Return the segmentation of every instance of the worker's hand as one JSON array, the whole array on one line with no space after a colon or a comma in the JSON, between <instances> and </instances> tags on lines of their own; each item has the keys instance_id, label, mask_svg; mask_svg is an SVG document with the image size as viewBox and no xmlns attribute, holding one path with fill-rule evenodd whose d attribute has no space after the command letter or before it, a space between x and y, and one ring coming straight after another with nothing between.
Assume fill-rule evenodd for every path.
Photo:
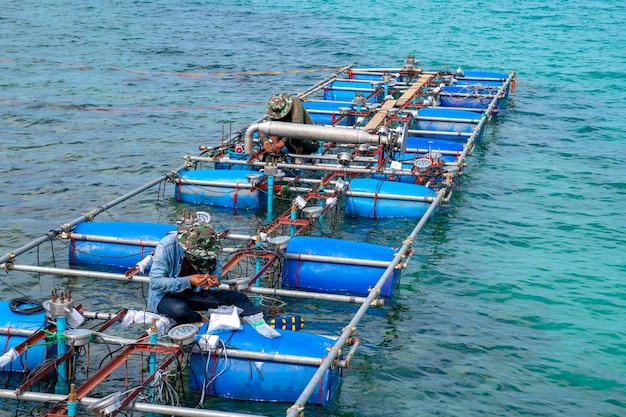
<instances>
[{"instance_id":1,"label":"worker's hand","mask_svg":"<svg viewBox=\"0 0 626 417\"><path fill-rule=\"evenodd\" d=\"M273 153L279 153L281 150L285 145L286 144L282 141L277 141L273 143L272 143L268 140L267 140L263 142L263 147L266 152Z\"/></svg>"},{"instance_id":2,"label":"worker's hand","mask_svg":"<svg viewBox=\"0 0 626 417\"><path fill-rule=\"evenodd\" d=\"M274 144L273 149L274 147L274 153L279 153L281 150L285 145L286 144L282 141L278 141L278 142Z\"/></svg>"},{"instance_id":3,"label":"worker's hand","mask_svg":"<svg viewBox=\"0 0 626 417\"><path fill-rule=\"evenodd\" d=\"M139 267L136 265L126 271L125 273L125 277L129 279L133 278L139 271Z\"/></svg>"},{"instance_id":4,"label":"worker's hand","mask_svg":"<svg viewBox=\"0 0 626 417\"><path fill-rule=\"evenodd\" d=\"M194 274L190 276L190 281L191 285L197 287L201 287L204 289L208 289L212 287L215 287L219 285L219 280L217 275L204 274Z\"/></svg>"}]
</instances>

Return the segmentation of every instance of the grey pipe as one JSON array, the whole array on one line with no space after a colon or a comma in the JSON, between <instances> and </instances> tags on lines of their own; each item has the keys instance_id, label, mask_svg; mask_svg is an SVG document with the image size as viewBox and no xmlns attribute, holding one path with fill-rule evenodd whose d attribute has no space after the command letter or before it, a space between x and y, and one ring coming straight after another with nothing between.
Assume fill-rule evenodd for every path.
<instances>
[{"instance_id":1,"label":"grey pipe","mask_svg":"<svg viewBox=\"0 0 626 417\"><path fill-rule=\"evenodd\" d=\"M330 350L325 360L320 366L300 395L291 407L287 409L286 417L297 417L315 390L319 388L319 382L324 375L339 355L341 350L345 345L359 322L365 315L370 306L370 302L378 297L379 291L385 283L387 279L409 250L415 238L419 232L427 222L433 212L438 206L441 200L446 193L446 189L439 190L436 197L420 220L395 256L393 260L378 281L373 290L367 298L368 302L362 304L333 346Z\"/></svg>"},{"instance_id":2,"label":"grey pipe","mask_svg":"<svg viewBox=\"0 0 626 417\"><path fill-rule=\"evenodd\" d=\"M320 140L328 142L360 144L377 144L380 140L386 144L386 137L368 133L365 130L312 125L271 121L260 122L250 125L245 133L244 149L246 153L253 154L253 134L258 131L266 134L270 136L276 136L307 140Z\"/></svg>"},{"instance_id":3,"label":"grey pipe","mask_svg":"<svg viewBox=\"0 0 626 417\"><path fill-rule=\"evenodd\" d=\"M65 268L59 268L12 264L11 269L17 271L30 272L86 278L105 279L145 283L149 283L149 277L144 275L136 275L131 278L126 278L124 274L99 272ZM360 297L336 294L330 294L281 289L258 287L249 287L246 292L257 294L284 296L299 298L303 298L341 302L362 303L366 301L365 297ZM385 305L381 299L380 302L377 301L371 304L375 306ZM230 289L229 285L223 284L218 288L223 289ZM5 264L0 264L0 269L5 267Z\"/></svg>"},{"instance_id":4,"label":"grey pipe","mask_svg":"<svg viewBox=\"0 0 626 417\"><path fill-rule=\"evenodd\" d=\"M284 256L287 259L307 261L322 262L340 264L386 268L389 264L390 261L378 261L365 259L349 258L333 256L315 255L311 255L304 253L301 254L297 253L285 253Z\"/></svg>"},{"instance_id":5,"label":"grey pipe","mask_svg":"<svg viewBox=\"0 0 626 417\"><path fill-rule=\"evenodd\" d=\"M167 180L174 178L181 171L188 167L184 165L169 173L164 174L152 181L122 196L115 199L110 202L100 206L90 212L79 217L66 224L62 224L59 228L52 230L40 237L0 257L0 264L7 262L12 263L16 257L41 244L56 237L60 234L72 230L74 226L84 221L90 221L99 214L121 203L155 185Z\"/></svg>"},{"instance_id":6,"label":"grey pipe","mask_svg":"<svg viewBox=\"0 0 626 417\"><path fill-rule=\"evenodd\" d=\"M236 413L212 410L155 404L137 402L133 402L126 407L129 410L145 413L154 413L164 415L195 417L258 417L260 415ZM10 399L17 401L61 402L67 401L68 396L60 394L29 392L25 392L21 394L16 394L14 390L0 389L0 398ZM97 403L103 398L88 397L84 397L79 400L80 405L87 406Z\"/></svg>"}]
</instances>

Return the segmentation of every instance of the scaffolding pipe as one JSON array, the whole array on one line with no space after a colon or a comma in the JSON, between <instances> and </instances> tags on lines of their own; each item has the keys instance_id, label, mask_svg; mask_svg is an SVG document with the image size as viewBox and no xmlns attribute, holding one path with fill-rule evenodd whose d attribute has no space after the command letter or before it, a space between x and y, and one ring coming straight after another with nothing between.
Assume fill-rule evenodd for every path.
<instances>
[{"instance_id":1,"label":"scaffolding pipe","mask_svg":"<svg viewBox=\"0 0 626 417\"><path fill-rule=\"evenodd\" d=\"M371 144L388 143L388 139L383 136L372 134L360 129L351 129L314 125L272 121L258 122L248 127L245 133L244 144L244 149L246 153L253 154L253 136L255 132L259 131L271 136L276 136L307 140L320 140L326 142L359 144L366 143Z\"/></svg>"},{"instance_id":2,"label":"scaffolding pipe","mask_svg":"<svg viewBox=\"0 0 626 417\"><path fill-rule=\"evenodd\" d=\"M284 256L287 259L319 262L352 265L358 266L379 267L385 268L389 265L389 261L380 261L364 259L331 256L319 255L311 255L304 253L300 254L296 253L285 253Z\"/></svg>"},{"instance_id":3,"label":"scaffolding pipe","mask_svg":"<svg viewBox=\"0 0 626 417\"><path fill-rule=\"evenodd\" d=\"M207 186L220 187L227 187L243 189L251 189L256 187L247 182L237 182L219 181L197 180L193 180L181 178L179 181L180 184L195 185ZM245 165L245 161L242 163Z\"/></svg>"},{"instance_id":4,"label":"scaffolding pipe","mask_svg":"<svg viewBox=\"0 0 626 417\"><path fill-rule=\"evenodd\" d=\"M323 358L310 357L285 354L250 351L235 349L228 349L218 348L220 349L211 350L210 354L228 358L236 358L272 362L294 364L309 366L319 366L327 359ZM339 361L335 361L334 365L341 368L347 368L348 364L344 359Z\"/></svg>"},{"instance_id":5,"label":"scaffolding pipe","mask_svg":"<svg viewBox=\"0 0 626 417\"><path fill-rule=\"evenodd\" d=\"M156 247L159 241L155 240L147 240L131 238L126 238L111 236L73 233L68 233L61 237L64 239L70 239L80 241L86 241L132 245L145 247L147 246L152 247ZM248 241L255 238L251 235L229 233L221 239L228 239Z\"/></svg>"},{"instance_id":6,"label":"scaffolding pipe","mask_svg":"<svg viewBox=\"0 0 626 417\"><path fill-rule=\"evenodd\" d=\"M500 88L496 97L494 97L480 119L480 121L467 141L466 146L458 158L457 163L463 163L476 138L482 127L488 120L490 116L494 111L500 97L504 97L507 90L512 80L515 76L515 72L511 72L506 80Z\"/></svg>"},{"instance_id":7,"label":"scaffolding pipe","mask_svg":"<svg viewBox=\"0 0 626 417\"><path fill-rule=\"evenodd\" d=\"M0 326L0 334L6 335L9 334L12 336L27 337L29 337L37 331L36 329L28 329L16 327L8 326Z\"/></svg>"},{"instance_id":8,"label":"scaffolding pipe","mask_svg":"<svg viewBox=\"0 0 626 417\"><path fill-rule=\"evenodd\" d=\"M69 233L62 235L62 239L69 239L79 241L85 241L131 245L145 247L156 247L159 241L157 240L146 240L142 239L130 238L111 236L97 235L77 233Z\"/></svg>"},{"instance_id":9,"label":"scaffolding pipe","mask_svg":"<svg viewBox=\"0 0 626 417\"><path fill-rule=\"evenodd\" d=\"M249 287L246 291L251 293L272 296L283 296L297 298L303 298L320 300L361 304L368 301L366 297L353 296L347 295L335 294L319 293L303 291L270 288L264 287ZM384 306L384 300L377 298L370 302L372 306ZM220 285L220 289L222 289L224 285Z\"/></svg>"},{"instance_id":10,"label":"scaffolding pipe","mask_svg":"<svg viewBox=\"0 0 626 417\"><path fill-rule=\"evenodd\" d=\"M458 81L470 80L475 81L489 81L504 82L508 79L507 78L493 77L473 77L469 76L465 77L466 76L457 78Z\"/></svg>"},{"instance_id":11,"label":"scaffolding pipe","mask_svg":"<svg viewBox=\"0 0 626 417\"><path fill-rule=\"evenodd\" d=\"M340 69L336 72L332 74L324 80L319 81L317 84L310 88L299 96L300 99L304 99L309 95L323 88L331 82L333 82L338 76L351 68L353 64L349 64Z\"/></svg>"},{"instance_id":12,"label":"scaffolding pipe","mask_svg":"<svg viewBox=\"0 0 626 417\"><path fill-rule=\"evenodd\" d=\"M379 171L378 168L371 168L354 166L359 163L373 163L377 161L373 158L355 158L351 167L343 167L338 164L332 165L324 163L310 164L277 163L276 167L283 169L306 170L316 171L335 172L342 174L363 174L365 175L374 173L385 175L416 175L409 170L394 170L387 168ZM306 155L306 159L325 160L337 160L336 156L329 157L316 154ZM429 149L407 148L404 153L414 153L418 152L425 153L429 151ZM455 156L460 152L456 151L437 150L437 152L443 155L448 155ZM202 184L202 180L184 180L185 183L192 184ZM232 164L246 165L247 161L231 161ZM296 178L291 177L284 177L282 182L288 182ZM297 154L286 154L289 156L293 156L297 157L302 156ZM203 158L193 158L201 162ZM313 182L319 182L319 180L310 180ZM303 182L307 179L299 179ZM428 133L434 131L424 131ZM457 164L447 164L451 166Z\"/></svg>"},{"instance_id":13,"label":"scaffolding pipe","mask_svg":"<svg viewBox=\"0 0 626 417\"><path fill-rule=\"evenodd\" d=\"M57 275L123 281L129 281L143 283L149 283L149 277L142 275L136 275L129 279L123 274L110 273L63 268L44 267L38 266L11 264L10 269L18 271ZM283 296L341 302L356 303L362 303L367 301L364 297L348 296L350 295L317 293L311 292L290 290L260 287L250 287L245 291L256 294ZM384 305L384 301L380 300L371 304L374 306L379 306ZM231 289L227 284L220 284L219 289ZM6 265L0 264L0 268L4 268Z\"/></svg>"},{"instance_id":14,"label":"scaffolding pipe","mask_svg":"<svg viewBox=\"0 0 626 417\"><path fill-rule=\"evenodd\" d=\"M345 195L355 197L364 197L368 198L398 200L403 201L430 202L434 201L435 197L421 196L416 196L393 194L378 193L360 192L355 192L348 189L345 193ZM396 172L395 175L400 176L404 174Z\"/></svg>"},{"instance_id":15,"label":"scaffolding pipe","mask_svg":"<svg viewBox=\"0 0 626 417\"><path fill-rule=\"evenodd\" d=\"M421 136L425 135L442 136L458 136L460 137L465 136L469 137L474 133L466 132L447 131L429 130L409 130L408 133L412 135Z\"/></svg>"},{"instance_id":16,"label":"scaffolding pipe","mask_svg":"<svg viewBox=\"0 0 626 417\"><path fill-rule=\"evenodd\" d=\"M350 337L352 337L356 330L356 326L365 315L370 306L368 302L362 304L348 325L343 329L342 333L327 356L325 361L322 363L292 406L287 409L286 417L297 417L302 410L310 397L316 389L318 389L320 380L338 356ZM415 227L412 232L405 240L402 246L371 292L367 299L371 300L377 297L382 287L386 282L389 276L400 262L409 250L415 238L419 232L424 226L444 196L447 189L439 190L436 197Z\"/></svg>"},{"instance_id":17,"label":"scaffolding pipe","mask_svg":"<svg viewBox=\"0 0 626 417\"><path fill-rule=\"evenodd\" d=\"M478 123L479 119L459 118L437 117L419 116L418 112L418 116L413 118L413 120L435 121L439 121L457 123Z\"/></svg>"},{"instance_id":18,"label":"scaffolding pipe","mask_svg":"<svg viewBox=\"0 0 626 417\"><path fill-rule=\"evenodd\" d=\"M100 206L88 213L84 214L68 223L62 225L58 228L50 231L42 236L16 249L11 252L0 257L0 264L8 262L13 262L16 257L41 244L56 237L61 233L70 231L76 225L84 221L90 221L99 214L121 203L153 186L169 179L173 179L181 171L188 167L184 165L175 170L163 175L136 189L103 205Z\"/></svg>"},{"instance_id":19,"label":"scaffolding pipe","mask_svg":"<svg viewBox=\"0 0 626 417\"><path fill-rule=\"evenodd\" d=\"M143 413L154 413L171 416L194 417L259 417L261 415L236 413L230 412L173 406L154 404L139 402L134 402L125 407L130 411L135 411ZM0 389L0 398L18 401L59 402L67 401L68 396L64 395L47 393L25 392L21 394L16 394L14 390ZM98 402L102 401L102 398L88 397L82 397L79 401L81 405L87 407Z\"/></svg>"}]
</instances>

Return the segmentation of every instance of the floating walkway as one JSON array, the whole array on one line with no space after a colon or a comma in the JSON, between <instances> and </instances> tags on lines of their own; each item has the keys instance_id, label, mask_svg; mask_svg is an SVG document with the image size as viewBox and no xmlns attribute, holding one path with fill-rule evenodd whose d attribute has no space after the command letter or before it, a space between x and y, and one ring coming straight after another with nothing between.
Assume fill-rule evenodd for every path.
<instances>
[{"instance_id":1,"label":"floating walkway","mask_svg":"<svg viewBox=\"0 0 626 417\"><path fill-rule=\"evenodd\" d=\"M306 125L260 119L220 140L218 146L202 147L200 155L185 155L183 165L83 215L0 257L0 265L9 274L31 274L68 278L67 286L49 295L31 294L23 298L1 302L0 342L5 348L0 360L0 372L6 381L0 397L35 405L40 402L51 404L41 416L74 416L88 413L110 417L124 410L158 414L193 416L244 416L248 415L201 408L208 395L239 400L286 403L288 417L302 416L307 405L325 406L336 399L344 372L360 345L357 329L369 308L382 308L396 293L403 269L410 263L415 239L427 223L452 199L476 145L481 141L490 122L506 110L506 98L514 89L515 73L472 71L428 71L421 68L412 55L400 67L345 67L298 96L316 124ZM242 291L259 304L282 337L266 340L245 324L236 330L210 331L210 323L175 325L168 318L140 310L146 300L123 300L133 305L119 311L90 312L88 302L77 304L72 294L74 278L108 280L139 286L148 282L149 259L158 241L177 225L144 222L137 218L116 222L98 220L98 216L159 186L168 185L180 211L221 226L223 278L219 288ZM343 303L353 309L350 320L322 333L308 330L306 315L284 314L280 307L295 299ZM367 231L375 220L400 219L414 226L391 247L365 241L359 233L334 228L348 217ZM266 153L260 141L263 134L319 142L319 149L312 154ZM52 248L47 259L43 243L61 240L67 247L67 265L57 267L58 255ZM181 405L186 391L196 394L200 408ZM34 251L38 251L36 265L21 261ZM320 233L320 225L336 233Z\"/></svg>"}]
</instances>

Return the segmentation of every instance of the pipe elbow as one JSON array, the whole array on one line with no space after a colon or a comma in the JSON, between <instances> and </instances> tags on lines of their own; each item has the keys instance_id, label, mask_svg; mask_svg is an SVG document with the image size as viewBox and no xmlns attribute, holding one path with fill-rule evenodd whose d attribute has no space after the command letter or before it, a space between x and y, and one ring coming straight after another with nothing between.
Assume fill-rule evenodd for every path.
<instances>
[{"instance_id":1,"label":"pipe elbow","mask_svg":"<svg viewBox=\"0 0 626 417\"><path fill-rule=\"evenodd\" d=\"M253 151L253 141L254 133L258 131L259 129L259 123L254 123L247 128L244 135L244 150L248 155L252 155Z\"/></svg>"}]
</instances>

